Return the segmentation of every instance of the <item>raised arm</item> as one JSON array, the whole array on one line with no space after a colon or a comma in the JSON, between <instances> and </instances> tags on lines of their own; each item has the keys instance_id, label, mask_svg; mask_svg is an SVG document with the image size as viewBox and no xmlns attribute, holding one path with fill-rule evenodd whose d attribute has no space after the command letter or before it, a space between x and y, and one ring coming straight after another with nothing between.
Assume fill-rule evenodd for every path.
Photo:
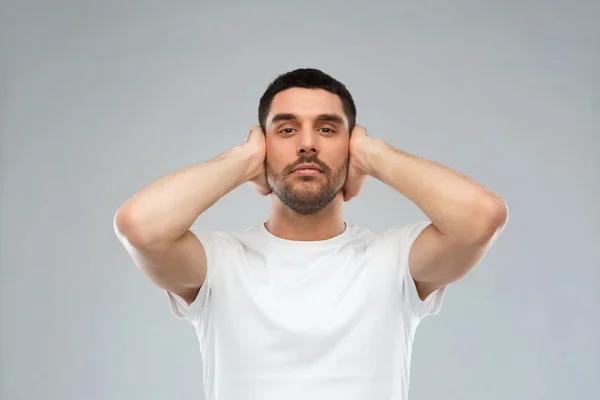
<instances>
[{"instance_id":1,"label":"raised arm","mask_svg":"<svg viewBox=\"0 0 600 400\"><path fill-rule=\"evenodd\" d=\"M114 219L114 226L116 234L142 272L160 287L183 298L189 304L194 300L206 277L207 267L206 255L202 244L190 229L198 217L222 197L245 182L252 182L259 192L266 196L269 192L264 173L265 146L263 133L258 126L250 131L246 143L235 147L211 160L184 168L159 179L137 192L119 208Z\"/></svg>"},{"instance_id":2,"label":"raised arm","mask_svg":"<svg viewBox=\"0 0 600 400\"><path fill-rule=\"evenodd\" d=\"M429 218L432 222L419 236L413 244L409 256L410 273L415 281L420 297L424 299L435 290L449 284L463 276L477 265L504 227L508 217L508 211L505 202L497 195L467 176L432 161L408 154L381 141L369 138L363 128L359 126L353 131L351 141L351 174L357 177L370 175L395 189L417 205Z\"/></svg>"}]
</instances>

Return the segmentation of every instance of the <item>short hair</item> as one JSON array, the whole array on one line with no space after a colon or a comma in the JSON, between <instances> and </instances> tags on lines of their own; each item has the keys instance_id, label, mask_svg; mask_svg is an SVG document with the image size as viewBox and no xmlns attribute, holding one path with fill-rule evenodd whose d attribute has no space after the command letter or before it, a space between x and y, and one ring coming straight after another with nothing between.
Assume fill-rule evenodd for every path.
<instances>
[{"instance_id":1,"label":"short hair","mask_svg":"<svg viewBox=\"0 0 600 400\"><path fill-rule=\"evenodd\" d=\"M325 73L317 69L309 68L301 68L279 75L276 79L271 82L260 99L258 110L258 120L261 127L266 133L266 120L269 113L271 104L276 94L287 89L294 88L322 89L330 92L338 96L342 101L344 112L348 119L350 133L356 122L356 107L352 96L344 84Z\"/></svg>"}]
</instances>

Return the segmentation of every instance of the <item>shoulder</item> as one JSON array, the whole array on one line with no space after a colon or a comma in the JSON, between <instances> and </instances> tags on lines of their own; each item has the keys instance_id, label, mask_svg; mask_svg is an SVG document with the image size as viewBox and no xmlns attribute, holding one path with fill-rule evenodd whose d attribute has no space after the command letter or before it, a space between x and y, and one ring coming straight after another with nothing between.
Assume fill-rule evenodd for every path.
<instances>
[{"instance_id":1,"label":"shoulder","mask_svg":"<svg viewBox=\"0 0 600 400\"><path fill-rule=\"evenodd\" d=\"M235 236L231 233L219 230L215 230L204 227L194 225L190 229L191 232L200 239L203 243L206 242L209 244L217 243L221 244L235 241Z\"/></svg>"},{"instance_id":2,"label":"shoulder","mask_svg":"<svg viewBox=\"0 0 600 400\"><path fill-rule=\"evenodd\" d=\"M264 243L264 235L259 225L252 225L244 229L231 231L216 230L198 226L194 226L190 229L206 247L210 247L213 252L228 253L235 250L246 250L249 248L256 248L261 247L261 243Z\"/></svg>"},{"instance_id":3,"label":"shoulder","mask_svg":"<svg viewBox=\"0 0 600 400\"><path fill-rule=\"evenodd\" d=\"M349 241L356 242L362 242L367 243L371 242L378 235L371 230L363 227L357 224L347 223L348 237Z\"/></svg>"},{"instance_id":4,"label":"shoulder","mask_svg":"<svg viewBox=\"0 0 600 400\"><path fill-rule=\"evenodd\" d=\"M379 240L395 246L406 247L406 246L410 247L416 239L431 223L430 221L420 221L408 224L399 227L388 229L383 232L379 235Z\"/></svg>"},{"instance_id":5,"label":"shoulder","mask_svg":"<svg viewBox=\"0 0 600 400\"><path fill-rule=\"evenodd\" d=\"M240 241L235 232L228 232L221 230L216 230L205 227L193 225L190 230L198 239L202 244L206 253L207 259L214 264L218 259L222 258L222 255L232 252L235 249L240 247Z\"/></svg>"},{"instance_id":6,"label":"shoulder","mask_svg":"<svg viewBox=\"0 0 600 400\"><path fill-rule=\"evenodd\" d=\"M360 243L371 246L398 250L403 249L409 249L415 240L425 228L432 223L428 221L420 221L408 224L398 227L386 229L376 233L371 230L355 225L350 225L351 232L350 239L351 242Z\"/></svg>"}]
</instances>

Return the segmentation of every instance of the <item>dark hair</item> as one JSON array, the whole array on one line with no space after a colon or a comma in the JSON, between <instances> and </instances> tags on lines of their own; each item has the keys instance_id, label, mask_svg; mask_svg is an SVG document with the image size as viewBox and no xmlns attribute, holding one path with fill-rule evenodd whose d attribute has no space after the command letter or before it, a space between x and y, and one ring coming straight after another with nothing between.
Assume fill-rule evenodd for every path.
<instances>
[{"instance_id":1,"label":"dark hair","mask_svg":"<svg viewBox=\"0 0 600 400\"><path fill-rule=\"evenodd\" d=\"M259 123L264 132L266 128L266 119L268 115L272 101L276 94L290 88L294 88L323 89L339 96L342 102L344 111L349 122L349 130L352 131L356 122L356 108L352 97L346 86L329 75L317 69L305 68L301 68L280 75L273 81L269 85L259 101L258 116Z\"/></svg>"}]
</instances>

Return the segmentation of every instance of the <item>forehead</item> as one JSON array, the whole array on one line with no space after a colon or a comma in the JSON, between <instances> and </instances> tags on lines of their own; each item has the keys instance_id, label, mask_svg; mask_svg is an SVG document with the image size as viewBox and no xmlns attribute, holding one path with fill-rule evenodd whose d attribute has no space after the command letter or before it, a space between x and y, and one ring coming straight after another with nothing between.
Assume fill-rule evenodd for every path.
<instances>
[{"instance_id":1,"label":"forehead","mask_svg":"<svg viewBox=\"0 0 600 400\"><path fill-rule=\"evenodd\" d=\"M271 104L267 120L270 121L274 115L282 113L289 113L294 114L299 118L315 118L320 115L325 114L338 114L347 122L347 118L344 112L343 104L339 96L323 89L290 88L276 94Z\"/></svg>"}]
</instances>

